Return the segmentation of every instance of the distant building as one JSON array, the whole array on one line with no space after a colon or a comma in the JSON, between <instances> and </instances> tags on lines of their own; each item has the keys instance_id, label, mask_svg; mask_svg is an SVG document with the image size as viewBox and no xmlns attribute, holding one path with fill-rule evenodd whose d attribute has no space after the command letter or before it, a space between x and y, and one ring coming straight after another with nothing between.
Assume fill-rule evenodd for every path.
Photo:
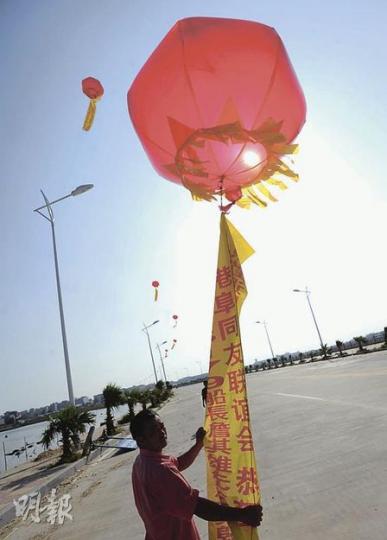
<instances>
[{"instance_id":1,"label":"distant building","mask_svg":"<svg viewBox=\"0 0 387 540\"><path fill-rule=\"evenodd\" d=\"M62 402L58 403L57 404L58 410L61 410L69 406L70 404L71 403L67 400L63 400Z\"/></svg>"},{"instance_id":2,"label":"distant building","mask_svg":"<svg viewBox=\"0 0 387 540\"><path fill-rule=\"evenodd\" d=\"M5 423L5 421L4 416L0 416L0 425L4 425Z\"/></svg>"},{"instance_id":3,"label":"distant building","mask_svg":"<svg viewBox=\"0 0 387 540\"><path fill-rule=\"evenodd\" d=\"M75 401L75 405L78 406L82 406L87 405L90 403L92 403L92 400L87 396L83 396L79 398L76 398Z\"/></svg>"},{"instance_id":4,"label":"distant building","mask_svg":"<svg viewBox=\"0 0 387 540\"><path fill-rule=\"evenodd\" d=\"M20 417L20 413L17 411L6 411L4 414L4 423L8 425L10 425L15 424Z\"/></svg>"},{"instance_id":5,"label":"distant building","mask_svg":"<svg viewBox=\"0 0 387 540\"><path fill-rule=\"evenodd\" d=\"M93 403L97 405L98 404L102 404L104 403L103 394L98 394L93 396Z\"/></svg>"},{"instance_id":6,"label":"distant building","mask_svg":"<svg viewBox=\"0 0 387 540\"><path fill-rule=\"evenodd\" d=\"M371 333L366 335L366 338L369 343L380 343L384 341L384 331L379 331L381 332L377 332Z\"/></svg>"},{"instance_id":7,"label":"distant building","mask_svg":"<svg viewBox=\"0 0 387 540\"><path fill-rule=\"evenodd\" d=\"M36 416L41 416L45 415L49 412L49 408L48 406L45 406L35 409L35 412Z\"/></svg>"},{"instance_id":8,"label":"distant building","mask_svg":"<svg viewBox=\"0 0 387 540\"><path fill-rule=\"evenodd\" d=\"M58 410L58 403L54 402L55 403L50 404L48 408L48 412L53 413L57 412Z\"/></svg>"}]
</instances>

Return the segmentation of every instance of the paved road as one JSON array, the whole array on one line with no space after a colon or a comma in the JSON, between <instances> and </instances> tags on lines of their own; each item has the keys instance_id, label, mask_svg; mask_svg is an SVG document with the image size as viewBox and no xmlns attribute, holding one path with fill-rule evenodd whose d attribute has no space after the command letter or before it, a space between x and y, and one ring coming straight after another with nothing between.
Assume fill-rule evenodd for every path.
<instances>
[{"instance_id":1,"label":"paved road","mask_svg":"<svg viewBox=\"0 0 387 540\"><path fill-rule=\"evenodd\" d=\"M387 540L387 352L381 352L346 359L283 368L248 375L249 399L263 496L264 520L259 532L262 540ZM67 521L62 525L35 524L20 522L2 532L0 538L13 540L80 540L87 539L144 540L143 527L135 511L130 484L130 470L135 457L135 453L109 456L92 464L62 487L60 494L71 493L73 522ZM178 390L174 399L163 408L162 415L169 432L169 452L179 454L191 444L190 436L202 422L203 412L200 402L200 384ZM204 459L202 455L186 474L190 482L205 494ZM197 518L197 523L203 539L207 537L206 524Z\"/></svg>"}]
</instances>

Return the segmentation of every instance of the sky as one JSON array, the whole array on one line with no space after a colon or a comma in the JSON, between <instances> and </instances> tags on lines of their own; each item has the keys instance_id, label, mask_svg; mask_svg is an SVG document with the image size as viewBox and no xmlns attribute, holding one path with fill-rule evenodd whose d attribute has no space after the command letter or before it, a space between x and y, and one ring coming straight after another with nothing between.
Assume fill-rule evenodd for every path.
<instances>
[{"instance_id":1,"label":"sky","mask_svg":"<svg viewBox=\"0 0 387 540\"><path fill-rule=\"evenodd\" d=\"M243 266L249 294L242 311L241 328L246 363L271 356L263 327L254 321L266 319L275 354L318 347L319 341L305 297L291 290L308 286L312 292L310 297L324 342L330 343L381 330L387 325L386 307L387 295L384 235L387 225L385 172L387 105L386 45L387 4L382 0L361 1L257 0L183 2L179 1L99 0L0 0L0 143L0 412L41 406L68 398L57 300L50 223L32 211L42 204L41 188L51 201L69 193L79 184L94 183L94 189L78 197L71 197L54 206L60 272L74 395L97 395L109 381L125 387L153 381L153 370L143 325L161 321L149 329L152 345L177 339L177 344L164 363L169 380L200 373L208 367L220 215L215 205L192 202L189 192L157 175L144 152L128 116L126 94L143 63L177 20L190 16L211 16L254 20L274 27L282 38L308 102L307 123L296 141L301 145L295 166L301 180L279 195L279 202L262 209L233 209L230 219L257 252ZM98 106L94 126L89 133L81 129L88 102L79 85L87 75L100 79L106 91ZM152 280L160 281L160 301L153 302ZM177 328L173 328L172 314L179 314ZM154 350L157 369L161 365Z\"/></svg>"}]
</instances>

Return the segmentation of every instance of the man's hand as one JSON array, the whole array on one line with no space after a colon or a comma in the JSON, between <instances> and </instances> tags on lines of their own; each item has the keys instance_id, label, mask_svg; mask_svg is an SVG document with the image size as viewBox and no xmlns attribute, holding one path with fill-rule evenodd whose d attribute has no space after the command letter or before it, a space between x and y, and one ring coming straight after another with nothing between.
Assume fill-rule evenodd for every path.
<instances>
[{"instance_id":1,"label":"man's hand","mask_svg":"<svg viewBox=\"0 0 387 540\"><path fill-rule=\"evenodd\" d=\"M206 434L206 432L203 427L200 427L197 431L195 435L196 443L197 444L201 446L203 446L204 438Z\"/></svg>"},{"instance_id":2,"label":"man's hand","mask_svg":"<svg viewBox=\"0 0 387 540\"><path fill-rule=\"evenodd\" d=\"M260 525L262 518L262 507L259 505L246 506L245 508L233 507L222 505L208 499L198 497L194 513L201 518L208 521L217 521L240 522L255 528Z\"/></svg>"},{"instance_id":3,"label":"man's hand","mask_svg":"<svg viewBox=\"0 0 387 540\"><path fill-rule=\"evenodd\" d=\"M241 510L242 517L241 520L244 523L252 527L257 527L260 525L262 518L262 507L259 505L254 505L252 506L248 506L242 509Z\"/></svg>"},{"instance_id":4,"label":"man's hand","mask_svg":"<svg viewBox=\"0 0 387 540\"><path fill-rule=\"evenodd\" d=\"M186 453L178 457L178 470L182 471L189 467L193 462L201 450L203 446L203 442L206 432L203 427L200 427L195 434L191 439L196 439L195 445L190 448Z\"/></svg>"}]
</instances>

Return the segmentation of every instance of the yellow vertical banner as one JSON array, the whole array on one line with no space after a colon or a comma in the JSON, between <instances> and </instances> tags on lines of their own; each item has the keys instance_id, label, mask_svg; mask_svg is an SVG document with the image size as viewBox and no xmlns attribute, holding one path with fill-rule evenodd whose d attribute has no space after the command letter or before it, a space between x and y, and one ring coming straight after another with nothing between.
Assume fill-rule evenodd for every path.
<instances>
[{"instance_id":1,"label":"yellow vertical banner","mask_svg":"<svg viewBox=\"0 0 387 540\"><path fill-rule=\"evenodd\" d=\"M210 359L205 425L206 432L205 447L207 459L207 490L209 499L232 507L243 507L253 504L260 504L260 495L249 413L243 356L239 322L239 314L247 293L241 265L254 251L223 213L220 222L220 233ZM257 530L241 523L209 522L209 540L258 540Z\"/></svg>"}]
</instances>

